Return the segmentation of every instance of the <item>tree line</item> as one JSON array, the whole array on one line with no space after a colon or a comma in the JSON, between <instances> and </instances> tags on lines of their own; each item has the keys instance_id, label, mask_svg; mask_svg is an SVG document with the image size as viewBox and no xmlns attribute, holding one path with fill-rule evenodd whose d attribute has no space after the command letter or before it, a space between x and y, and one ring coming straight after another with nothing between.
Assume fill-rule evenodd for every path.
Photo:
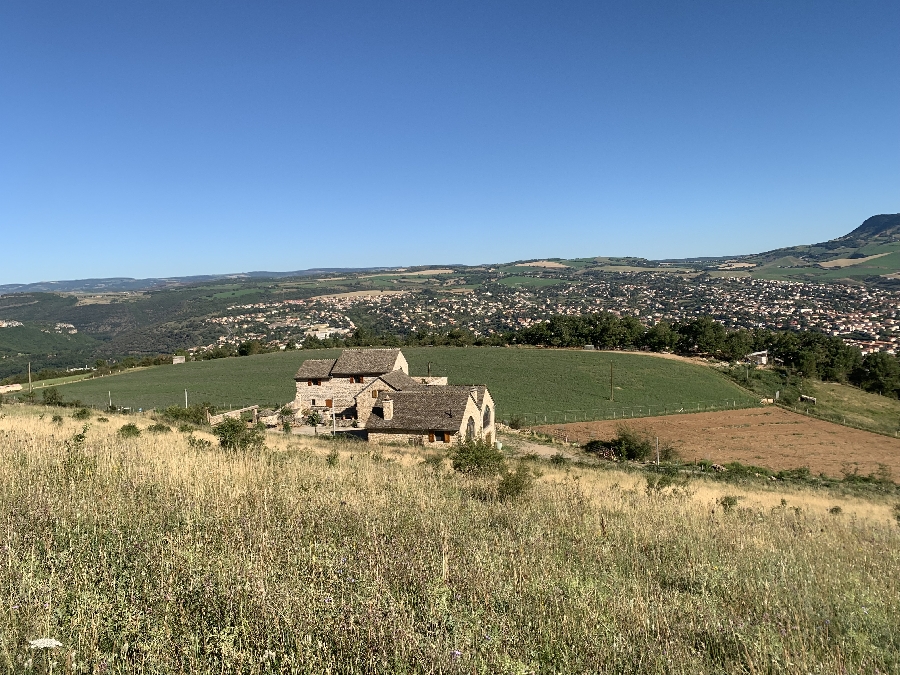
<instances>
[{"instance_id":1,"label":"tree line","mask_svg":"<svg viewBox=\"0 0 900 675\"><path fill-rule=\"evenodd\" d=\"M306 337L301 344L304 349L357 347L452 346L504 346L523 345L539 347L582 348L588 344L602 350L637 350L713 358L729 362L743 361L750 353L767 350L774 365L797 376L856 385L864 390L896 398L900 397L900 358L881 352L863 355L857 347L847 345L842 339L819 332L760 329L730 329L707 315L683 322L660 321L649 326L634 317L603 312L576 316L558 315L529 327L490 336L476 336L465 328L442 332L410 332L402 336L361 327L349 336L320 339L313 336ZM198 359L248 355L278 350L253 341L234 347L220 347L193 356Z\"/></svg>"}]
</instances>

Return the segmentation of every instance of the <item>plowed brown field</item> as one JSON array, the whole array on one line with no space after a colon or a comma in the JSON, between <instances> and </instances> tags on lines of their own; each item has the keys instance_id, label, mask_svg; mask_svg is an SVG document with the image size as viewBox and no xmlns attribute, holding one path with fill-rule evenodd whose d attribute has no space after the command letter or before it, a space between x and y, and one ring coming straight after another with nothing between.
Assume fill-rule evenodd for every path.
<instances>
[{"instance_id":1,"label":"plowed brown field","mask_svg":"<svg viewBox=\"0 0 900 675\"><path fill-rule=\"evenodd\" d=\"M719 464L734 461L778 470L808 466L813 473L840 476L845 469L856 467L862 475L877 471L880 464L890 468L895 479L900 478L900 440L815 419L773 407L635 419L628 424L660 438L660 442L671 442L685 460L706 459ZM585 442L593 438L612 439L621 421L602 421L539 426L535 429L559 437L566 435L569 441Z\"/></svg>"}]
</instances>

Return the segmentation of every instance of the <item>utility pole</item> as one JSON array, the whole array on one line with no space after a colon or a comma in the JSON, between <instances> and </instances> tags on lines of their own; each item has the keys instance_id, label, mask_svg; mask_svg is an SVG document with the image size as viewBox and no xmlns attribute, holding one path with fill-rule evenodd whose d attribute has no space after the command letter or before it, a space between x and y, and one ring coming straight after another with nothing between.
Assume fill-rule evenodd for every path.
<instances>
[{"instance_id":1,"label":"utility pole","mask_svg":"<svg viewBox=\"0 0 900 675\"><path fill-rule=\"evenodd\" d=\"M613 373L613 364L614 363L610 362L610 401L613 402L614 400Z\"/></svg>"},{"instance_id":2,"label":"utility pole","mask_svg":"<svg viewBox=\"0 0 900 675\"><path fill-rule=\"evenodd\" d=\"M185 394L185 409L189 408L188 407L188 393L186 388L184 392Z\"/></svg>"},{"instance_id":3,"label":"utility pole","mask_svg":"<svg viewBox=\"0 0 900 675\"><path fill-rule=\"evenodd\" d=\"M657 466L661 465L660 464L659 441L659 437L656 437L656 446Z\"/></svg>"},{"instance_id":4,"label":"utility pole","mask_svg":"<svg viewBox=\"0 0 900 675\"><path fill-rule=\"evenodd\" d=\"M111 396L111 391L108 391L109 403L109 407L110 411L112 409Z\"/></svg>"},{"instance_id":5,"label":"utility pole","mask_svg":"<svg viewBox=\"0 0 900 675\"><path fill-rule=\"evenodd\" d=\"M29 393L33 393L32 379L31 372L31 362L29 362L28 365L28 375L29 389Z\"/></svg>"},{"instance_id":6,"label":"utility pole","mask_svg":"<svg viewBox=\"0 0 900 675\"><path fill-rule=\"evenodd\" d=\"M332 408L333 431L333 437L336 437L336 425L335 402L335 398L333 393L332 396L332 404L331 408Z\"/></svg>"}]
</instances>

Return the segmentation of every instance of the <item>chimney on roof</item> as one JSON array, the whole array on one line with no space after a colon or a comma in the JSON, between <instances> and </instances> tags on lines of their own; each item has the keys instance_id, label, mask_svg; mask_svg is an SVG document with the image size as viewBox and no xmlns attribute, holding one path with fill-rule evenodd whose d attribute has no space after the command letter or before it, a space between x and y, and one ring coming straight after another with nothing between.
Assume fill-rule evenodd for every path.
<instances>
[{"instance_id":1,"label":"chimney on roof","mask_svg":"<svg viewBox=\"0 0 900 675\"><path fill-rule=\"evenodd\" d=\"M394 411L393 408L394 401L389 397L384 398L382 403L383 411L383 419L387 421L392 420Z\"/></svg>"}]
</instances>

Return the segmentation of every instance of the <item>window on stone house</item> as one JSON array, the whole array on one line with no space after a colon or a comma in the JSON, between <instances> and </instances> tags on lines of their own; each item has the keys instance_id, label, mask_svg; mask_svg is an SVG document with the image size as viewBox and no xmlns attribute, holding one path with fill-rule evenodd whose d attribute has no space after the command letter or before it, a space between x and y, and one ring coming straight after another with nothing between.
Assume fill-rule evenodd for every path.
<instances>
[{"instance_id":1,"label":"window on stone house","mask_svg":"<svg viewBox=\"0 0 900 675\"><path fill-rule=\"evenodd\" d=\"M371 394L373 399L377 399L379 394L380 393L376 390L372 390Z\"/></svg>"},{"instance_id":2,"label":"window on stone house","mask_svg":"<svg viewBox=\"0 0 900 675\"><path fill-rule=\"evenodd\" d=\"M313 385L313 381L312 380L308 380L307 384L308 386L312 386Z\"/></svg>"},{"instance_id":3,"label":"window on stone house","mask_svg":"<svg viewBox=\"0 0 900 675\"><path fill-rule=\"evenodd\" d=\"M434 432L430 432L429 435L429 442L432 442L432 444L435 440L435 434Z\"/></svg>"},{"instance_id":4,"label":"window on stone house","mask_svg":"<svg viewBox=\"0 0 900 675\"><path fill-rule=\"evenodd\" d=\"M466 440L473 440L475 436L475 420L471 415L468 419L466 429Z\"/></svg>"},{"instance_id":5,"label":"window on stone house","mask_svg":"<svg viewBox=\"0 0 900 675\"><path fill-rule=\"evenodd\" d=\"M451 435L448 431L443 434L443 442L446 443L450 443L451 441Z\"/></svg>"}]
</instances>

